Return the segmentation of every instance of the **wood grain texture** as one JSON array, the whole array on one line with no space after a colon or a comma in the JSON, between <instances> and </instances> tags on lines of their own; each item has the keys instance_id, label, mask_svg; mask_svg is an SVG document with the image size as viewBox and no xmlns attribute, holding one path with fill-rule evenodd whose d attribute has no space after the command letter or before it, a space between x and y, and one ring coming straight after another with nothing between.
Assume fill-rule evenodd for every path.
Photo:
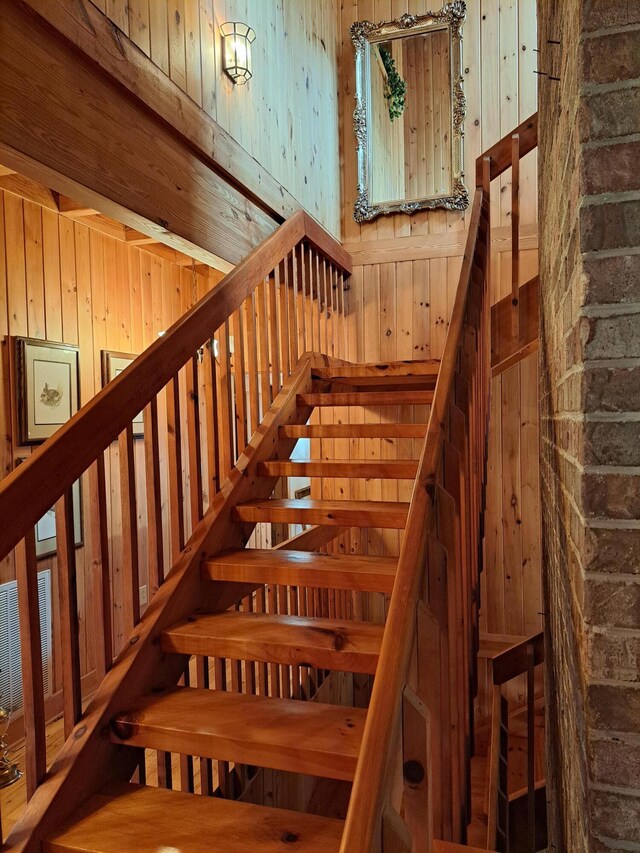
<instances>
[{"instance_id":1,"label":"wood grain texture","mask_svg":"<svg viewBox=\"0 0 640 853\"><path fill-rule=\"evenodd\" d=\"M227 552L204 562L202 568L203 577L213 580L237 581L251 583L274 583L289 586L306 586L365 591L392 592L397 561L393 558L339 555L279 549L245 549L240 551Z\"/></svg>"},{"instance_id":2,"label":"wood grain texture","mask_svg":"<svg viewBox=\"0 0 640 853\"><path fill-rule=\"evenodd\" d=\"M222 691L179 687L145 697L114 718L111 730L112 741L129 746L163 750L273 768L293 772L346 780L352 779L356 764L366 711L313 702L306 702Z\"/></svg>"},{"instance_id":3,"label":"wood grain texture","mask_svg":"<svg viewBox=\"0 0 640 853\"><path fill-rule=\"evenodd\" d=\"M194 616L181 624L170 627L163 633L161 644L163 652L183 654L201 654L218 657L312 666L349 672L375 672L383 627L367 623L304 617L247 613L221 613L212 615Z\"/></svg>"},{"instance_id":4,"label":"wood grain texture","mask_svg":"<svg viewBox=\"0 0 640 853\"><path fill-rule=\"evenodd\" d=\"M324 438L328 439L371 438L423 438L428 424L396 423L367 424L363 423L323 423L321 424L293 425L281 428L281 436L295 438Z\"/></svg>"},{"instance_id":5,"label":"wood grain texture","mask_svg":"<svg viewBox=\"0 0 640 853\"><path fill-rule=\"evenodd\" d=\"M51 835L42 847L48 853L118 853L124 848L142 853L154 853L168 847L187 853L200 853L205 848L212 853L245 853L250 849L259 853L287 853L291 848L290 838L295 836L300 853L336 853L342 829L342 821L207 797L196 797L192 795L158 788L121 785L112 787L92 798L74 817L73 823ZM119 828L118 833L113 831L114 824ZM181 815L176 821L176 812Z\"/></svg>"},{"instance_id":6,"label":"wood grain texture","mask_svg":"<svg viewBox=\"0 0 640 853\"><path fill-rule=\"evenodd\" d=\"M403 528L406 522L408 505L396 502L370 501L339 501L279 499L274 499L267 501L258 501L237 506L234 512L234 519L253 522L268 521L275 523L300 523L367 527L367 526Z\"/></svg>"},{"instance_id":7,"label":"wood grain texture","mask_svg":"<svg viewBox=\"0 0 640 853\"><path fill-rule=\"evenodd\" d=\"M304 460L298 459L294 461L270 460L261 464L258 471L259 475L285 477L363 478L368 479L374 478L403 479L414 480L417 469L417 461L378 460L372 461L351 459L347 461L317 460Z\"/></svg>"}]
</instances>

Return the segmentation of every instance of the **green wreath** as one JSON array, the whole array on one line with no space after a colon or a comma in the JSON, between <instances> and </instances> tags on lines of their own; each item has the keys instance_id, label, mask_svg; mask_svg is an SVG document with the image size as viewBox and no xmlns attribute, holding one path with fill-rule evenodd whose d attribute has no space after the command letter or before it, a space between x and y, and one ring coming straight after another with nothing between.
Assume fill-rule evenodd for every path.
<instances>
[{"instance_id":1,"label":"green wreath","mask_svg":"<svg viewBox=\"0 0 640 853\"><path fill-rule=\"evenodd\" d=\"M382 61L387 74L387 79L385 83L384 96L388 103L388 108L391 122L401 116L405 108L405 101L407 86L406 81L399 75L393 58L389 50L380 45L379 50Z\"/></svg>"}]
</instances>

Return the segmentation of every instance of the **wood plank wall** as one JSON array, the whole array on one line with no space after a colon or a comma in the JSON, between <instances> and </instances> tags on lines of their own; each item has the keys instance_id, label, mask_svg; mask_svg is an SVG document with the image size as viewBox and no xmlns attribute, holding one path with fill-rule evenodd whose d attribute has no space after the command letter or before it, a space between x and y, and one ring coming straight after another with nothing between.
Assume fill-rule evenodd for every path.
<instances>
[{"instance_id":1,"label":"wood plank wall","mask_svg":"<svg viewBox=\"0 0 640 853\"><path fill-rule=\"evenodd\" d=\"M274 177L315 217L337 236L340 228L338 94L339 0L294 0L93 0L96 5L187 94L239 142ZM220 24L227 21L243 21L255 29L256 39L252 46L253 77L247 85L234 85L221 68Z\"/></svg>"},{"instance_id":2,"label":"wood plank wall","mask_svg":"<svg viewBox=\"0 0 640 853\"><path fill-rule=\"evenodd\" d=\"M441 355L463 253L467 215L456 212L437 211L382 217L359 226L352 217L357 182L355 140L353 132L354 60L348 25L357 20L389 20L407 12L420 15L428 11L429 0L346 0L342 4L340 81L343 221L343 236L355 262L350 291L349 358L355 360L437 358ZM539 630L541 607L537 395L537 362L535 354L493 381L489 500L482 619L482 631L527 635ZM536 110L536 5L530 0L478 0L469 3L463 38L464 87L467 100L464 153L468 183L473 183L474 161L480 153ZM510 175L508 171L493 202L492 302L510 292ZM521 162L522 283L535 274L537 259L536 153ZM343 548L373 548L374 553L387 552L397 544L382 533L365 531L360 542L348 541ZM377 442L357 450L374 457L411 451ZM351 484L352 496L361 489L371 498L381 497L380 483ZM407 495L407 484L384 483L383 495Z\"/></svg>"},{"instance_id":3,"label":"wood plank wall","mask_svg":"<svg viewBox=\"0 0 640 853\"><path fill-rule=\"evenodd\" d=\"M29 455L31 448L17 446L14 428L14 399L10 377L9 336L20 335L79 345L81 406L101 388L100 350L107 349L138 354L221 279L223 274L199 265L192 270L113 238L8 192L0 192L0 333L2 356L0 366L0 458L2 476L12 470L17 458ZM83 628L91 623L92 582L90 549L88 543L92 500L87 476L83 481L84 538L87 545L77 550L78 578L82 673L87 674L94 670L94 650L91 646L92 632ZM122 572L119 490L112 490L109 508L115 638L118 649L124 635L122 596L118 595ZM53 692L61 687L57 608L56 558L39 560L38 570L51 569L54 636ZM147 518L143 476L144 462L142 441L135 441L138 482L137 507L141 518ZM107 477L118 479L118 446L115 442L107 453ZM140 583L148 585L146 542L140 537ZM14 579L13 554L0 563L0 583ZM161 470L166 477L166 442L161 440Z\"/></svg>"}]
</instances>

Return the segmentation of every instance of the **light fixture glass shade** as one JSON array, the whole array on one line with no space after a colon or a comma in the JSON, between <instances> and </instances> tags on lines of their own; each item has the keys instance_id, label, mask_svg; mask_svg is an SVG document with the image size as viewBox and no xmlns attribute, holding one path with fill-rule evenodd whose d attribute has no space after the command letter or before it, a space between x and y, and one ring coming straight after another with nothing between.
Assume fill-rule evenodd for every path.
<instances>
[{"instance_id":1,"label":"light fixture glass shade","mask_svg":"<svg viewBox=\"0 0 640 853\"><path fill-rule=\"evenodd\" d=\"M237 85L244 85L252 76L251 45L256 37L255 31L246 24L238 22L228 22L221 25L220 29L223 42L223 69Z\"/></svg>"}]
</instances>

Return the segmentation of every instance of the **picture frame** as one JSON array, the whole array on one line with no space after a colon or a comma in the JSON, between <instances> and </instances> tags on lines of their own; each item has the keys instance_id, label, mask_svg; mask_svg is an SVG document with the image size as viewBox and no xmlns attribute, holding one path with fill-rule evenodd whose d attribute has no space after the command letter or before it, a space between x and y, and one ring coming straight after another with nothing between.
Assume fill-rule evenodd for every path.
<instances>
[{"instance_id":1,"label":"picture frame","mask_svg":"<svg viewBox=\"0 0 640 853\"><path fill-rule=\"evenodd\" d=\"M38 521L35 527L36 553L36 558L40 560L54 556L57 552L55 505ZM74 542L76 549L84 546L82 500L82 484L79 480L74 483L72 488L74 531ZM26 457L21 457L16 460L16 467L26 461Z\"/></svg>"},{"instance_id":2,"label":"picture frame","mask_svg":"<svg viewBox=\"0 0 640 853\"><path fill-rule=\"evenodd\" d=\"M101 350L101 363L102 387L104 387L121 373L138 357L136 354L107 350ZM141 411L132 421L134 438L144 438L144 427L143 412Z\"/></svg>"},{"instance_id":3,"label":"picture frame","mask_svg":"<svg viewBox=\"0 0 640 853\"><path fill-rule=\"evenodd\" d=\"M79 348L73 345L23 337L15 337L16 393L17 430L18 442L21 446L40 444L52 435L79 410Z\"/></svg>"}]
</instances>

